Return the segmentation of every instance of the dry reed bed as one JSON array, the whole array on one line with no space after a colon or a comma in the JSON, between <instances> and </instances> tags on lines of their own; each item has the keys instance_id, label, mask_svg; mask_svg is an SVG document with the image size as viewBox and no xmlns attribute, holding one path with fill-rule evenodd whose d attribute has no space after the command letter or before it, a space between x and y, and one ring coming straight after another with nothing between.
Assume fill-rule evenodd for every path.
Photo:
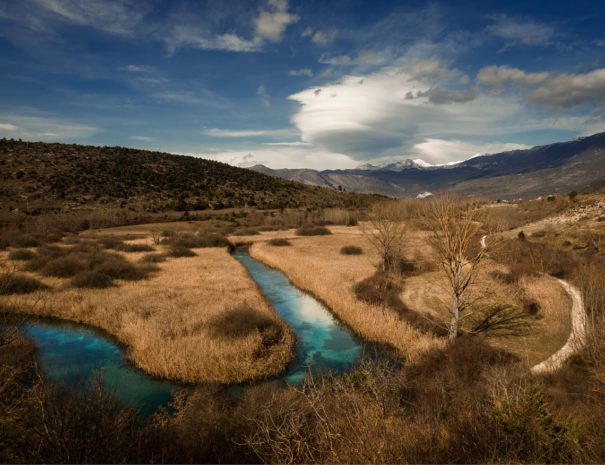
<instances>
[{"instance_id":1,"label":"dry reed bed","mask_svg":"<svg viewBox=\"0 0 605 465\"><path fill-rule=\"evenodd\" d=\"M375 264L380 260L358 228L342 227L330 227L334 235L297 238L291 241L293 246L285 247L273 247L263 242L258 242L252 245L250 252L253 257L284 272L296 286L313 294L323 301L333 311L335 315L366 340L390 345L408 358L413 359L430 349L444 344L443 341L429 335L423 334L404 321L392 310L383 306L369 304L358 299L353 290L354 284L376 272ZM361 255L341 255L340 248L346 245L357 245L362 247L365 253Z\"/></svg>"},{"instance_id":2,"label":"dry reed bed","mask_svg":"<svg viewBox=\"0 0 605 465\"><path fill-rule=\"evenodd\" d=\"M67 286L67 282L57 278L43 278L44 282L53 286L52 290L38 292L24 296L2 296L0 305L14 312L28 312L42 316L50 316L93 325L106 331L128 347L128 356L139 368L159 377L186 382L209 382L232 383L265 377L282 371L291 359L294 340L293 333L275 314L241 264L222 248L196 249L197 257L171 259L158 265L162 268L148 279L132 282L119 281L119 286L102 289L75 289ZM218 337L211 332L213 323L229 310L247 305L256 314L282 328L280 340L267 345L258 330L240 337ZM128 259L136 261L144 254L124 254Z\"/></svg>"}]
</instances>

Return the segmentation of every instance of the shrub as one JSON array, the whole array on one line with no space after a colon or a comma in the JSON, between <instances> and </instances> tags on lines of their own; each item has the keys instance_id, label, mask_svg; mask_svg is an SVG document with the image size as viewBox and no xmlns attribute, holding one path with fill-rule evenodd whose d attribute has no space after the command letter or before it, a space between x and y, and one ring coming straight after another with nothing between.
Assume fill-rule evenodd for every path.
<instances>
[{"instance_id":1,"label":"shrub","mask_svg":"<svg viewBox=\"0 0 605 465\"><path fill-rule=\"evenodd\" d=\"M35 257L35 253L32 251L28 249L18 249L20 250L15 250L10 252L8 256L9 259L17 261L25 261L33 259Z\"/></svg>"},{"instance_id":2,"label":"shrub","mask_svg":"<svg viewBox=\"0 0 605 465\"><path fill-rule=\"evenodd\" d=\"M279 246L277 247L285 246L289 246L292 244L287 239L283 238L275 238L268 241L268 244L272 246Z\"/></svg>"},{"instance_id":3,"label":"shrub","mask_svg":"<svg viewBox=\"0 0 605 465\"><path fill-rule=\"evenodd\" d=\"M40 290L46 289L49 287L36 279L24 275L11 273L5 273L0 275L0 295L15 294L25 294Z\"/></svg>"},{"instance_id":4,"label":"shrub","mask_svg":"<svg viewBox=\"0 0 605 465\"><path fill-rule=\"evenodd\" d=\"M340 253L344 255L359 255L363 254L363 250L361 247L349 245L350 246L344 246L340 249Z\"/></svg>"},{"instance_id":5,"label":"shrub","mask_svg":"<svg viewBox=\"0 0 605 465\"><path fill-rule=\"evenodd\" d=\"M92 271L109 276L114 279L131 280L136 280L143 279L149 272L143 267L134 265L126 260L122 257L115 255L108 255L110 256L99 257L98 260L91 262Z\"/></svg>"},{"instance_id":6,"label":"shrub","mask_svg":"<svg viewBox=\"0 0 605 465\"><path fill-rule=\"evenodd\" d=\"M39 236L31 234L21 234L16 236L11 240L11 244L16 247L37 247L42 245L42 240Z\"/></svg>"},{"instance_id":7,"label":"shrub","mask_svg":"<svg viewBox=\"0 0 605 465\"><path fill-rule=\"evenodd\" d=\"M45 264L41 270L41 273L47 276L51 276L64 278L73 276L84 269L88 268L86 260L78 254L74 254L72 255L60 256L56 258L52 258Z\"/></svg>"},{"instance_id":8,"label":"shrub","mask_svg":"<svg viewBox=\"0 0 605 465\"><path fill-rule=\"evenodd\" d=\"M238 236L243 236L258 235L260 234L258 230L250 228L245 228L237 230L233 233L233 235Z\"/></svg>"},{"instance_id":9,"label":"shrub","mask_svg":"<svg viewBox=\"0 0 605 465\"><path fill-rule=\"evenodd\" d=\"M390 274L383 272L378 272L371 276L357 283L354 287L354 292L359 299L372 304L385 304L393 298L398 298L398 295L401 289Z\"/></svg>"},{"instance_id":10,"label":"shrub","mask_svg":"<svg viewBox=\"0 0 605 465\"><path fill-rule=\"evenodd\" d=\"M166 261L166 255L158 253L152 253L144 256L140 259L141 264L142 263L158 263Z\"/></svg>"},{"instance_id":11,"label":"shrub","mask_svg":"<svg viewBox=\"0 0 605 465\"><path fill-rule=\"evenodd\" d=\"M331 235L331 231L325 227L321 226L314 226L308 225L300 227L296 231L296 235L303 236Z\"/></svg>"},{"instance_id":12,"label":"shrub","mask_svg":"<svg viewBox=\"0 0 605 465\"><path fill-rule=\"evenodd\" d=\"M108 237L103 237L98 239L99 243L101 244L103 248L108 249L116 249L122 245L123 245L123 241L120 239L116 237L112 236L106 236Z\"/></svg>"},{"instance_id":13,"label":"shrub","mask_svg":"<svg viewBox=\"0 0 605 465\"><path fill-rule=\"evenodd\" d=\"M247 306L237 307L238 308L229 309L209 322L208 327L208 332L211 337L219 339L236 339L243 338L258 331L263 336L263 340L268 335L280 338L283 330L276 320L268 315L263 314Z\"/></svg>"},{"instance_id":14,"label":"shrub","mask_svg":"<svg viewBox=\"0 0 605 465\"><path fill-rule=\"evenodd\" d=\"M150 252L154 250L154 248L148 244L144 243L137 243L131 244L127 243L123 243L116 247L117 250L130 253L135 252Z\"/></svg>"},{"instance_id":15,"label":"shrub","mask_svg":"<svg viewBox=\"0 0 605 465\"><path fill-rule=\"evenodd\" d=\"M209 234L198 235L186 234L175 236L171 238L165 238L161 243L170 245L174 247L194 248L217 247L227 247L232 250L233 245L225 236L214 233L207 233Z\"/></svg>"},{"instance_id":16,"label":"shrub","mask_svg":"<svg viewBox=\"0 0 605 465\"><path fill-rule=\"evenodd\" d=\"M176 258L183 257L192 257L197 255L195 252L190 249L186 247L178 246L174 246L176 247L171 247L167 253L168 256Z\"/></svg>"},{"instance_id":17,"label":"shrub","mask_svg":"<svg viewBox=\"0 0 605 465\"><path fill-rule=\"evenodd\" d=\"M105 288L110 287L113 283L113 278L110 276L100 271L96 270L89 270L78 273L72 278L71 282L72 286L79 288Z\"/></svg>"}]
</instances>

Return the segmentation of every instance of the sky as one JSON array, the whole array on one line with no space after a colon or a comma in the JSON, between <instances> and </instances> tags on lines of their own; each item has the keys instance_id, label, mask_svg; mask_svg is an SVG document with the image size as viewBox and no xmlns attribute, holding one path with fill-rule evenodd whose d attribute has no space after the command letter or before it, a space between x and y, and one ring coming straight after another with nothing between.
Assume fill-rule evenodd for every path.
<instances>
[{"instance_id":1,"label":"sky","mask_svg":"<svg viewBox=\"0 0 605 465\"><path fill-rule=\"evenodd\" d=\"M97 145L115 145L195 155L241 166L261 164L274 168L343 169L409 158L439 164L465 159L480 153L492 153L571 139L605 131L605 1L594 1L469 1L451 0L446 2L334 0L241 0L0 0L0 137Z\"/></svg>"}]
</instances>

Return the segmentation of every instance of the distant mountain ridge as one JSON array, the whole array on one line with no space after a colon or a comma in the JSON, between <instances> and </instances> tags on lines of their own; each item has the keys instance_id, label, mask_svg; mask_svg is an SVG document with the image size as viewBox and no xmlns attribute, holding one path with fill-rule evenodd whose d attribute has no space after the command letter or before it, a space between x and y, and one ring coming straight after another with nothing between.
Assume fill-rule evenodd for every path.
<instances>
[{"instance_id":1,"label":"distant mountain ridge","mask_svg":"<svg viewBox=\"0 0 605 465\"><path fill-rule=\"evenodd\" d=\"M569 141L487 155L476 155L464 161L448 165L430 165L419 160L408 159L381 165L364 164L354 169L344 170L279 169L275 170L259 165L249 168L266 174L300 182L336 188L340 186L347 191L362 193L374 193L404 198L417 196L429 192L436 192L448 189L457 191L463 194L474 194L492 198L508 199L533 197L559 191L580 190L605 182L605 132Z\"/></svg>"}]
</instances>

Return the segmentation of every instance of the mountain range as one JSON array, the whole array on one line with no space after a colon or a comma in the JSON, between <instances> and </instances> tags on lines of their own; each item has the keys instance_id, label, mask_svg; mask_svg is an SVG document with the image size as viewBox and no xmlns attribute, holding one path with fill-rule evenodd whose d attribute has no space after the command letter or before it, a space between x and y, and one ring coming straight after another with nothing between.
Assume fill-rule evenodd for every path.
<instances>
[{"instance_id":1,"label":"mountain range","mask_svg":"<svg viewBox=\"0 0 605 465\"><path fill-rule=\"evenodd\" d=\"M422 160L405 159L380 165L365 164L353 169L341 170L287 169L272 169L262 165L255 165L249 169L269 175L308 184L334 188L359 193L373 193L402 198L419 197L445 190L454 190L463 195L479 195L493 199L506 199L529 198L552 193L593 188L605 183L605 132L569 141L487 155L476 155L464 161L441 165L430 165Z\"/></svg>"}]
</instances>

